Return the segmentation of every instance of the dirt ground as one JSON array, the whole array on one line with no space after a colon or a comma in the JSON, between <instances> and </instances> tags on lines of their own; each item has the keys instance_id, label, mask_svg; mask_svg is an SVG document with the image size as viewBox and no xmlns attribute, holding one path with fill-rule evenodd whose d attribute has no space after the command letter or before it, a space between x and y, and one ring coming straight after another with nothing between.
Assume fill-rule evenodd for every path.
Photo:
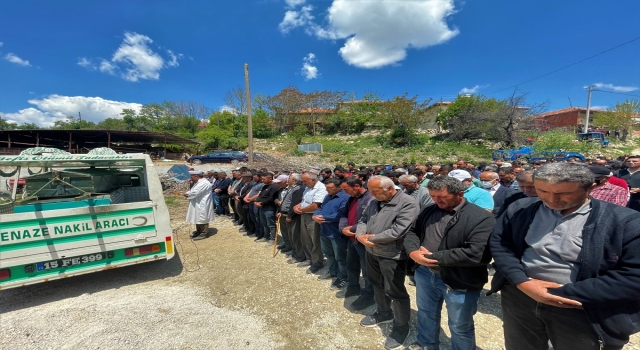
<instances>
[{"instance_id":1,"label":"dirt ground","mask_svg":"<svg viewBox=\"0 0 640 350\"><path fill-rule=\"evenodd\" d=\"M174 349L381 349L391 326L387 325L380 328L362 328L357 324L363 316L373 312L374 306L359 313L349 309L349 304L356 298L340 299L335 297L335 291L329 289L330 281L318 281L316 275L305 273L306 269L286 264L287 257L282 254L272 257L272 249L241 235L228 219L218 217L212 226L210 238L195 242L187 238L194 227L184 223L186 200L177 197L170 207L178 255L171 260L144 264L0 292L0 348L41 349L76 348L105 349L148 348ZM501 314L498 295L487 297L482 295L475 319L478 349L503 349ZM412 301L412 330L405 346L414 341L416 316L415 288L407 285ZM450 349L445 310L442 319L442 349ZM640 349L640 338L636 335L625 349ZM84 315L85 309L91 309L96 320L89 322ZM63 324L58 324L57 319L64 319Z\"/></svg>"}]
</instances>

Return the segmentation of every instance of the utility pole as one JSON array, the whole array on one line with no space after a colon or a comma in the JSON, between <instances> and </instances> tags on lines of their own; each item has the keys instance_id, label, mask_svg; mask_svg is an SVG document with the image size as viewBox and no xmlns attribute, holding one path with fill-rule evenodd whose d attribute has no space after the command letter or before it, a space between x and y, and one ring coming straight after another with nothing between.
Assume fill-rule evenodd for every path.
<instances>
[{"instance_id":1,"label":"utility pole","mask_svg":"<svg viewBox=\"0 0 640 350\"><path fill-rule=\"evenodd\" d=\"M588 97L586 115L585 128L584 132L588 132L589 126L590 109L591 97L594 86L593 85L588 87Z\"/></svg>"},{"instance_id":2,"label":"utility pole","mask_svg":"<svg viewBox=\"0 0 640 350\"><path fill-rule=\"evenodd\" d=\"M81 112L78 112L79 118L79 124L81 129L81 127L82 123L81 125L82 120L81 116Z\"/></svg>"},{"instance_id":3,"label":"utility pole","mask_svg":"<svg viewBox=\"0 0 640 350\"><path fill-rule=\"evenodd\" d=\"M248 121L247 119L248 133L248 159L249 165L253 165L253 139L252 126L251 103L251 99L249 77L249 70L248 65L246 62L244 65L244 70L246 89L247 115Z\"/></svg>"}]
</instances>

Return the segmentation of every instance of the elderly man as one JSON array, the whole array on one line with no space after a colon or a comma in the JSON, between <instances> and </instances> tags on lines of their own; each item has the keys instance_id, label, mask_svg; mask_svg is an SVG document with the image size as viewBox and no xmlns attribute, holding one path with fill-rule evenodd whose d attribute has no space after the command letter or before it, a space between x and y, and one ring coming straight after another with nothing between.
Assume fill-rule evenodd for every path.
<instances>
[{"instance_id":1,"label":"elderly man","mask_svg":"<svg viewBox=\"0 0 640 350\"><path fill-rule=\"evenodd\" d=\"M487 243L496 221L489 212L467 201L464 196L465 186L459 181L451 177L440 177L431 181L428 185L429 192L435 203L422 212L408 233L404 243L405 248L410 257L418 264L415 274L418 312L417 342L412 347L432 349L439 349L441 310L444 301L447 308L453 349L476 350L473 316L476 312L481 291L488 278L487 265L491 259Z\"/></svg>"},{"instance_id":2,"label":"elderly man","mask_svg":"<svg viewBox=\"0 0 640 350\"><path fill-rule=\"evenodd\" d=\"M366 247L367 273L374 288L374 297L377 309L372 315L366 317L359 322L362 327L373 327L379 324L393 322L393 330L384 343L386 349L400 349L409 332L410 308L410 298L404 284L406 274L407 256L403 246L405 236L419 212L419 207L413 198L395 189L393 181L387 177L381 176L375 176L369 182L369 189L375 199L370 202L359 221L356 231L356 239Z\"/></svg>"},{"instance_id":3,"label":"elderly man","mask_svg":"<svg viewBox=\"0 0 640 350\"><path fill-rule=\"evenodd\" d=\"M590 166L589 169L594 174L596 186L592 190L590 194L593 198L619 205L619 206L626 207L628 200L628 191L618 186L613 185L608 181L611 174L610 170L603 166Z\"/></svg>"},{"instance_id":4,"label":"elderly man","mask_svg":"<svg viewBox=\"0 0 640 350\"><path fill-rule=\"evenodd\" d=\"M251 210L249 203L245 202L244 199L250 192L255 183L253 180L253 176L254 175L247 171L241 175L241 183L239 187L238 193L235 199L238 203L239 210L241 210L242 214L243 227L241 227L239 231L244 233L245 236L250 236L255 235L255 228L254 221L251 219L249 211Z\"/></svg>"},{"instance_id":5,"label":"elderly man","mask_svg":"<svg viewBox=\"0 0 640 350\"><path fill-rule=\"evenodd\" d=\"M421 187L417 177L413 175L402 175L399 179L400 184L403 188L403 192L413 198L418 203L419 207L419 211L421 212L429 205L434 203L428 192L428 191L425 187Z\"/></svg>"},{"instance_id":6,"label":"elderly man","mask_svg":"<svg viewBox=\"0 0 640 350\"><path fill-rule=\"evenodd\" d=\"M462 183L465 188L464 198L471 203L475 204L488 211L492 212L494 208L494 203L493 198L489 192L473 185L472 181L472 177L470 173L466 170L457 169L448 173L448 176L456 179L462 182Z\"/></svg>"},{"instance_id":7,"label":"elderly man","mask_svg":"<svg viewBox=\"0 0 640 350\"><path fill-rule=\"evenodd\" d=\"M280 229L282 236L282 241L278 244L277 249L284 253L290 252L293 250L291 238L291 233L285 219L288 217L289 210L291 207L291 202L293 186L291 186L290 175L281 174L274 181L274 183L278 183L281 189L279 193L279 197L275 201L277 206L276 217L277 221L280 222Z\"/></svg>"},{"instance_id":8,"label":"elderly man","mask_svg":"<svg viewBox=\"0 0 640 350\"><path fill-rule=\"evenodd\" d=\"M264 231L260 219L260 208L254 204L265 184L262 181L262 173L256 173L252 175L254 184L251 188L248 194L244 197L243 201L249 205L249 215L254 224L256 238L253 242L259 243L268 241L265 237Z\"/></svg>"},{"instance_id":9,"label":"elderly man","mask_svg":"<svg viewBox=\"0 0 640 350\"><path fill-rule=\"evenodd\" d=\"M501 294L506 350L547 350L549 340L555 350L584 349L621 349L628 341L630 335L640 330L640 302L640 213L609 203L589 198L590 191L595 187L593 173L583 165L567 163L551 163L539 168L532 177L540 200L520 210L509 218L505 217L495 227L490 240L490 244L497 272L492 281L491 293L501 289Z\"/></svg>"},{"instance_id":10,"label":"elderly man","mask_svg":"<svg viewBox=\"0 0 640 350\"><path fill-rule=\"evenodd\" d=\"M311 265L307 271L309 274L318 272L324 265L324 257L322 251L320 239L320 228L318 223L313 220L313 214L318 208L327 194L324 184L318 181L318 177L317 173L308 172L301 177L305 187L303 194L302 201L293 208L294 212L302 216L301 221L301 237L305 254ZM298 266L303 267L309 264L305 262L301 262Z\"/></svg>"},{"instance_id":11,"label":"elderly man","mask_svg":"<svg viewBox=\"0 0 640 350\"><path fill-rule=\"evenodd\" d=\"M189 205L185 222L196 224L196 230L191 237L194 240L200 240L208 237L209 229L209 223L215 220L213 210L211 184L208 180L204 178L204 174L200 171L189 171L191 177L191 181L195 184L184 195L189 201Z\"/></svg>"},{"instance_id":12,"label":"elderly man","mask_svg":"<svg viewBox=\"0 0 640 350\"><path fill-rule=\"evenodd\" d=\"M499 175L494 172L484 172L480 174L480 178L482 186L482 188L488 191L492 197L494 202L493 212L496 218L499 214L499 210L504 203L507 198L512 195L516 191L506 187L501 184L499 180Z\"/></svg>"},{"instance_id":13,"label":"elderly man","mask_svg":"<svg viewBox=\"0 0 640 350\"><path fill-rule=\"evenodd\" d=\"M336 178L331 178L324 181L327 193L321 205L314 213L312 219L320 225L320 239L322 251L327 258L328 270L325 274L319 276L317 280L325 280L337 277L330 287L332 289L341 289L346 286L348 277L346 264L347 246L348 238L341 233L339 229L339 222L346 209L346 204L349 198L348 194L342 191L340 184L340 180Z\"/></svg>"}]
</instances>

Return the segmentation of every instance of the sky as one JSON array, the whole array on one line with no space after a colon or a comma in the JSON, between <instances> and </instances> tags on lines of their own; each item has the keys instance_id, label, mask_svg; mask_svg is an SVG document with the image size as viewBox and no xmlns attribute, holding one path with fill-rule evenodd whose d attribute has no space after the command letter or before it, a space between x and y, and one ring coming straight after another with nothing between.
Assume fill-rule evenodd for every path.
<instances>
[{"instance_id":1,"label":"sky","mask_svg":"<svg viewBox=\"0 0 640 350\"><path fill-rule=\"evenodd\" d=\"M527 95L528 103L548 103L548 110L587 105L587 86L594 85L591 108L608 108L627 99L640 98L640 4L638 0L528 0L518 1L496 0L248 0L180 1L148 0L73 1L67 0L45 1L0 1L0 117L15 123L35 123L45 128L70 115L96 122L119 115L123 108L139 109L144 104L166 101L195 101L215 110L224 109L224 95L232 88L244 85L244 64L248 63L252 94L274 95L290 84L303 91L336 90L362 95L371 91L386 100L406 93L421 100L451 101L459 94L473 93L501 99L510 96L516 88Z\"/></svg>"}]
</instances>

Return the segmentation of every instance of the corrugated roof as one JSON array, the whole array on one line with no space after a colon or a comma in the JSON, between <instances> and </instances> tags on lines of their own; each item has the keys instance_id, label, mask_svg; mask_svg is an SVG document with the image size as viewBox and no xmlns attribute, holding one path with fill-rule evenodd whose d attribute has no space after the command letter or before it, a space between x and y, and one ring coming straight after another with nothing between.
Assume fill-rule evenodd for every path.
<instances>
[{"instance_id":1,"label":"corrugated roof","mask_svg":"<svg viewBox=\"0 0 640 350\"><path fill-rule=\"evenodd\" d=\"M199 142L168 133L132 131L104 130L48 130L8 130L0 131L0 145L6 146L10 140L11 144L22 145L38 145L60 148L61 144L68 143L70 137L74 144L79 144L83 147L91 148L106 147L109 142L113 143L128 144L147 144L152 143L161 144L165 143L176 144L196 144Z\"/></svg>"}]
</instances>

